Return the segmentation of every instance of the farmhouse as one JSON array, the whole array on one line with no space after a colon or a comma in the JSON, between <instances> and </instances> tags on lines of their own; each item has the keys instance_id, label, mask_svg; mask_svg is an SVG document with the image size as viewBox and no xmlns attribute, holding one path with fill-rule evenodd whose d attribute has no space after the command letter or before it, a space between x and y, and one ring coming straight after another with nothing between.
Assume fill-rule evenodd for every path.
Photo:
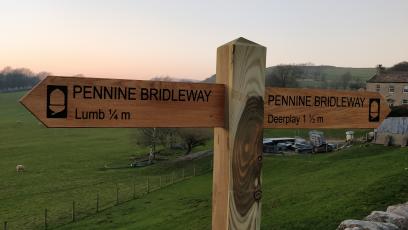
<instances>
[{"instance_id":1,"label":"farmhouse","mask_svg":"<svg viewBox=\"0 0 408 230\"><path fill-rule=\"evenodd\" d=\"M375 75L367 81L366 87L367 91L378 92L384 96L390 106L396 106L401 105L408 104L408 62L402 62L389 69L381 71L381 70ZM404 67L402 68L394 68L396 67Z\"/></svg>"}]
</instances>

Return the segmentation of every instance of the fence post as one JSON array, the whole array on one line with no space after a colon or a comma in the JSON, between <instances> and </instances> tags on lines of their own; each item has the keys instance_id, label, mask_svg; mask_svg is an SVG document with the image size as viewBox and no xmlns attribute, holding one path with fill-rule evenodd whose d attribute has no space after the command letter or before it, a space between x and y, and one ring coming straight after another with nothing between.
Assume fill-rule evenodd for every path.
<instances>
[{"instance_id":1,"label":"fence post","mask_svg":"<svg viewBox=\"0 0 408 230\"><path fill-rule=\"evenodd\" d=\"M185 169L183 167L182 172L182 180L184 180L185 176Z\"/></svg>"},{"instance_id":2,"label":"fence post","mask_svg":"<svg viewBox=\"0 0 408 230\"><path fill-rule=\"evenodd\" d=\"M48 228L48 224L47 220L48 214L47 208L45 208L44 213L44 228L47 229Z\"/></svg>"},{"instance_id":3,"label":"fence post","mask_svg":"<svg viewBox=\"0 0 408 230\"><path fill-rule=\"evenodd\" d=\"M194 164L193 173L194 178L196 175L196 166Z\"/></svg>"},{"instance_id":4,"label":"fence post","mask_svg":"<svg viewBox=\"0 0 408 230\"><path fill-rule=\"evenodd\" d=\"M6 220L4 223L4 230L7 230L7 224L8 224Z\"/></svg>"},{"instance_id":5,"label":"fence post","mask_svg":"<svg viewBox=\"0 0 408 230\"><path fill-rule=\"evenodd\" d=\"M99 210L99 192L97 192L96 203L96 211L98 214Z\"/></svg>"},{"instance_id":6,"label":"fence post","mask_svg":"<svg viewBox=\"0 0 408 230\"><path fill-rule=\"evenodd\" d=\"M116 205L120 204L119 203L119 187L117 183L116 185Z\"/></svg>"},{"instance_id":7,"label":"fence post","mask_svg":"<svg viewBox=\"0 0 408 230\"><path fill-rule=\"evenodd\" d=\"M72 204L72 222L75 222L76 219L75 214L75 201L73 201Z\"/></svg>"},{"instance_id":8,"label":"fence post","mask_svg":"<svg viewBox=\"0 0 408 230\"><path fill-rule=\"evenodd\" d=\"M149 177L150 176L147 176L147 192L148 194L150 190Z\"/></svg>"},{"instance_id":9,"label":"fence post","mask_svg":"<svg viewBox=\"0 0 408 230\"><path fill-rule=\"evenodd\" d=\"M136 183L137 182L133 181L133 199L137 198L136 197Z\"/></svg>"}]
</instances>

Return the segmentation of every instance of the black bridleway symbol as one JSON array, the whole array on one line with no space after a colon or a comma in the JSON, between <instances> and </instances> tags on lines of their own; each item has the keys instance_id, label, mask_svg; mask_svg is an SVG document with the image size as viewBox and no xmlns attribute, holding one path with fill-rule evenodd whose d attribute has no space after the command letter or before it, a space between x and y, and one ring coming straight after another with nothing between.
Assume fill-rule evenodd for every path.
<instances>
[{"instance_id":1,"label":"black bridleway symbol","mask_svg":"<svg viewBox=\"0 0 408 230\"><path fill-rule=\"evenodd\" d=\"M379 122L380 120L380 99L378 98L370 98L369 101L369 122Z\"/></svg>"},{"instance_id":2,"label":"black bridleway symbol","mask_svg":"<svg viewBox=\"0 0 408 230\"><path fill-rule=\"evenodd\" d=\"M48 85L47 88L47 118L67 118L67 86L53 85Z\"/></svg>"}]
</instances>

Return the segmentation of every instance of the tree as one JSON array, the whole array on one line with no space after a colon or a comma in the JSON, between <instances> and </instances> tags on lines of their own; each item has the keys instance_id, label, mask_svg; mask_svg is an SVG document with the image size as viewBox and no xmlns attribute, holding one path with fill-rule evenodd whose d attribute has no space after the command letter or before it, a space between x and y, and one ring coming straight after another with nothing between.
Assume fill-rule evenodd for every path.
<instances>
[{"instance_id":1,"label":"tree","mask_svg":"<svg viewBox=\"0 0 408 230\"><path fill-rule=\"evenodd\" d=\"M212 134L210 130L208 129L200 128L202 129L192 128L182 128L177 130L177 132L180 137L184 143L186 147L186 155L190 153L194 147L199 146L205 144L205 142L211 138Z\"/></svg>"},{"instance_id":2,"label":"tree","mask_svg":"<svg viewBox=\"0 0 408 230\"><path fill-rule=\"evenodd\" d=\"M343 89L346 89L348 87L350 80L351 82L352 76L350 72L348 72L344 73L344 74L340 76L340 85L341 85Z\"/></svg>"},{"instance_id":3,"label":"tree","mask_svg":"<svg viewBox=\"0 0 408 230\"><path fill-rule=\"evenodd\" d=\"M282 64L274 67L271 72L267 73L266 76L266 80L267 86L288 87L296 87L297 85L297 78L300 78L304 72L304 66L302 65Z\"/></svg>"},{"instance_id":4,"label":"tree","mask_svg":"<svg viewBox=\"0 0 408 230\"><path fill-rule=\"evenodd\" d=\"M167 146L169 143L169 137L173 136L175 133L175 129L167 128L140 128L136 130L136 134L135 138L136 140L136 144L142 146L146 146L150 147L149 158L149 163L152 163L156 156L157 150L156 148L158 144L159 145Z\"/></svg>"},{"instance_id":5,"label":"tree","mask_svg":"<svg viewBox=\"0 0 408 230\"><path fill-rule=\"evenodd\" d=\"M382 64L378 64L376 67L377 74L380 74L385 72L386 68L385 67L384 68Z\"/></svg>"},{"instance_id":6,"label":"tree","mask_svg":"<svg viewBox=\"0 0 408 230\"><path fill-rule=\"evenodd\" d=\"M357 90L365 87L365 83L360 79L355 79L355 80L350 82L349 84L349 88L352 90Z\"/></svg>"},{"instance_id":7,"label":"tree","mask_svg":"<svg viewBox=\"0 0 408 230\"><path fill-rule=\"evenodd\" d=\"M29 89L30 88L39 82L42 77L44 73L35 74L30 70L25 68L13 69L10 67L6 67L1 71L0 72L0 91L13 91Z\"/></svg>"},{"instance_id":8,"label":"tree","mask_svg":"<svg viewBox=\"0 0 408 230\"><path fill-rule=\"evenodd\" d=\"M387 69L387 71L398 71L403 72L408 71L408 62L404 61L399 63L398 63L394 65L394 66Z\"/></svg>"}]
</instances>

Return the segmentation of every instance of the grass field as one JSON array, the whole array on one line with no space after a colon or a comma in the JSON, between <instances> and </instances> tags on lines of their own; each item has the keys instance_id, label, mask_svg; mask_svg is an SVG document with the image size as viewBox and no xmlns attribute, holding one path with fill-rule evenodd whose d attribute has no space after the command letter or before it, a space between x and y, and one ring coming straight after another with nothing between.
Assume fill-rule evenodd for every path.
<instances>
[{"instance_id":1,"label":"grass field","mask_svg":"<svg viewBox=\"0 0 408 230\"><path fill-rule=\"evenodd\" d=\"M404 149L394 148L386 148L382 146L370 146L368 147L356 147L342 152L338 152L325 155L284 157L266 157L263 168L262 229L287 229L322 230L335 229L342 220L349 218L362 218L367 215L373 210L384 210L387 205L408 201L408 155ZM108 210L88 219L62 227L61 229L101 229L101 225L106 229L210 229L211 221L211 173L181 183L158 192L150 194L142 198Z\"/></svg>"},{"instance_id":2,"label":"grass field","mask_svg":"<svg viewBox=\"0 0 408 230\"><path fill-rule=\"evenodd\" d=\"M100 193L102 207L112 206L115 202L117 183L122 193L131 196L134 182L138 185L137 190L145 191L146 175L166 175L175 169L180 175L180 165L163 165L139 169L128 168L115 170L104 170L105 165L129 165L131 156L148 153L147 149L136 147L132 139L133 129L47 129L42 125L27 111L17 101L24 93L1 93L0 99L0 224L7 220L11 229L37 228L42 228L44 208L49 208L49 216L63 216L64 218L56 220L50 219L54 224L63 223L69 221L72 201L75 200L78 204L78 209L93 212L96 194ZM19 164L23 164L27 170L22 174L16 173L15 166ZM85 215L85 213L78 213L79 217ZM124 194L122 199L128 199ZM157 178L152 183L157 183ZM195 162L198 166L201 162ZM92 211L86 210L92 208Z\"/></svg>"},{"instance_id":3,"label":"grass field","mask_svg":"<svg viewBox=\"0 0 408 230\"><path fill-rule=\"evenodd\" d=\"M130 156L146 153L146 149L137 148L132 141L132 129L46 129L16 102L23 93L8 93L0 96L0 222L9 221L9 229L43 229L43 218L44 208L49 208L50 228L69 229L210 229L212 176L210 172L172 185L144 196L139 199L129 201L82 219L75 223L69 225L72 201L76 200L79 218L94 212L96 192L100 193L102 209L115 204L116 183L120 186L121 201L130 200L133 180L142 185L136 188L143 191L147 175L167 175L173 171L190 166L183 164L162 164L140 169L131 169L103 170L105 164L119 165L128 163ZM374 209L383 209L388 205L408 200L408 154L406 149L370 145L366 147L355 146L347 150L328 154L285 157L279 156L265 158L263 168L263 190L262 229L334 229L341 220L348 218L361 218ZM306 136L308 130L266 130L264 136ZM326 130L326 135L330 138L344 139L344 130ZM25 164L27 171L22 174L15 173L16 164ZM193 163L204 168L210 164L210 157Z\"/></svg>"}]
</instances>

